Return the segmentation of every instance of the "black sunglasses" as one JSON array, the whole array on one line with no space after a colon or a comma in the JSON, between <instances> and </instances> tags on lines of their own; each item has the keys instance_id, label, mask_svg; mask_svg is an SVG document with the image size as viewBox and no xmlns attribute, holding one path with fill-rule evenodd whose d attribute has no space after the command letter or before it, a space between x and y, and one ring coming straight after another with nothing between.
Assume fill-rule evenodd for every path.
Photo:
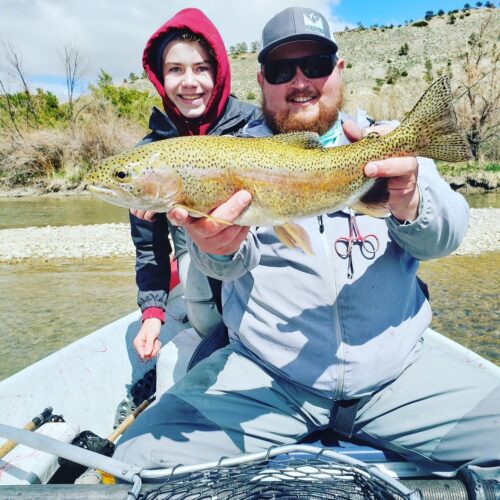
<instances>
[{"instance_id":1,"label":"black sunglasses","mask_svg":"<svg viewBox=\"0 0 500 500\"><path fill-rule=\"evenodd\" d=\"M263 69L264 76L267 82L274 85L286 83L292 80L296 73L296 68L299 67L301 71L306 77L311 79L322 78L331 75L336 65L336 54L317 54L295 59L286 59L271 61L264 64Z\"/></svg>"}]
</instances>

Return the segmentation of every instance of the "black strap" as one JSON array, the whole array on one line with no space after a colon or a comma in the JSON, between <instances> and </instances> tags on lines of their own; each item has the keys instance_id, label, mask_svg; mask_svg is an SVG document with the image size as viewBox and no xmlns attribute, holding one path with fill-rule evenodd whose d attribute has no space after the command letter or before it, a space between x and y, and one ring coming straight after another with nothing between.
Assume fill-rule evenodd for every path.
<instances>
[{"instance_id":1,"label":"black strap","mask_svg":"<svg viewBox=\"0 0 500 500\"><path fill-rule=\"evenodd\" d=\"M426 299L430 301L430 294L429 290L428 285L417 276L416 278L419 285L426 298Z\"/></svg>"},{"instance_id":2,"label":"black strap","mask_svg":"<svg viewBox=\"0 0 500 500\"><path fill-rule=\"evenodd\" d=\"M355 420L360 399L353 399L351 400L335 401L335 409L332 411L330 419L330 426L332 430L345 437L352 437Z\"/></svg>"},{"instance_id":3,"label":"black strap","mask_svg":"<svg viewBox=\"0 0 500 500\"><path fill-rule=\"evenodd\" d=\"M215 330L203 338L193 354L188 365L188 371L192 369L194 366L217 350L228 345L229 341L227 329L223 323L220 323L215 329Z\"/></svg>"}]
</instances>

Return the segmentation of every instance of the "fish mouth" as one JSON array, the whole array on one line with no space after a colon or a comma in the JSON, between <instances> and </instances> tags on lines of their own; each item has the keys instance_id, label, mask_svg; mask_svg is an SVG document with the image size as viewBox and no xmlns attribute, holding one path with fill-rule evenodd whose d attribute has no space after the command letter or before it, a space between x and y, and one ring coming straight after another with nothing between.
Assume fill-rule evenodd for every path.
<instances>
[{"instance_id":1,"label":"fish mouth","mask_svg":"<svg viewBox=\"0 0 500 500\"><path fill-rule=\"evenodd\" d=\"M169 199L161 199L159 196L159 189L154 197L155 198L144 199L124 189L120 186L115 186L115 188L119 189L119 192L112 188L103 185L87 184L86 189L98 198L108 203L129 209L152 210L158 212L168 212L173 206L173 202Z\"/></svg>"},{"instance_id":2,"label":"fish mouth","mask_svg":"<svg viewBox=\"0 0 500 500\"><path fill-rule=\"evenodd\" d=\"M86 187L86 189L99 198L109 203L123 207L129 208L130 203L123 199L123 195L118 195L114 190L107 187L88 184ZM130 197L131 196L124 192L124 194Z\"/></svg>"}]
</instances>

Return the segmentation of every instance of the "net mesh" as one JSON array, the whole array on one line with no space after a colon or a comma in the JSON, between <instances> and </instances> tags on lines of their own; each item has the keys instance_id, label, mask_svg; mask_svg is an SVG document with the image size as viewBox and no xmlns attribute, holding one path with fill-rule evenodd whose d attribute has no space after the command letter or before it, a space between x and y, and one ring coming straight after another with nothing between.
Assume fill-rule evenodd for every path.
<instances>
[{"instance_id":1,"label":"net mesh","mask_svg":"<svg viewBox=\"0 0 500 500\"><path fill-rule=\"evenodd\" d=\"M285 454L268 461L257 463L241 464L236 467L219 467L210 470L178 476L171 476L165 483L142 494L139 498L143 500L162 499L188 500L209 499L247 500L260 499L346 499L351 500L374 499L401 499L406 497L402 495L391 485L371 474L368 467L363 467L341 464L334 460L317 455L298 456L293 454Z\"/></svg>"}]
</instances>

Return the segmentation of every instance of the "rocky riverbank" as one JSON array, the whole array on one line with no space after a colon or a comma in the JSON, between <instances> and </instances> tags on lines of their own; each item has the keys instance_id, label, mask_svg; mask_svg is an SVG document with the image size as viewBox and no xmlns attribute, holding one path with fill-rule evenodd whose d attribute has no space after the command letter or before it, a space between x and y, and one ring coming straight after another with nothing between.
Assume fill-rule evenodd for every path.
<instances>
[{"instance_id":1,"label":"rocky riverbank","mask_svg":"<svg viewBox=\"0 0 500 500\"><path fill-rule=\"evenodd\" d=\"M0 230L0 262L14 262L27 259L78 259L101 258L117 256L134 256L134 248L130 236L130 229L128 224L101 224L97 225L52 227L51 226L8 229ZM455 253L459 255L477 255L482 253L500 251L500 209L489 208L487 209L471 209L471 218L468 233L463 243Z\"/></svg>"}]
</instances>

